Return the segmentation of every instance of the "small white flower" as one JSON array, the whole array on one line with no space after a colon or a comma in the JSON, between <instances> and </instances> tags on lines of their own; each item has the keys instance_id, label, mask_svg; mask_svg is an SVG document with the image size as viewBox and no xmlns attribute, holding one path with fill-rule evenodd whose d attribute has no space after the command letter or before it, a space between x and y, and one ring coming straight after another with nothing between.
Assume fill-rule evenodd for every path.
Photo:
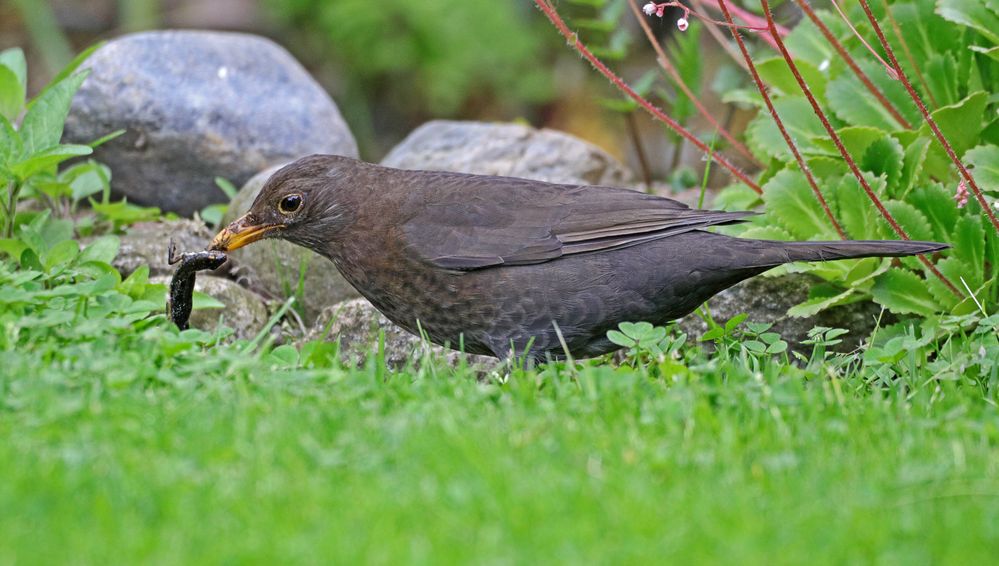
<instances>
[{"instance_id":1,"label":"small white flower","mask_svg":"<svg viewBox=\"0 0 999 566\"><path fill-rule=\"evenodd\" d=\"M646 15L651 16L656 12L657 8L655 2L649 2L642 7L643 11Z\"/></svg>"},{"instance_id":2,"label":"small white flower","mask_svg":"<svg viewBox=\"0 0 999 566\"><path fill-rule=\"evenodd\" d=\"M828 59L824 59L820 64L818 68L819 71L824 72L830 67L830 60Z\"/></svg>"},{"instance_id":3,"label":"small white flower","mask_svg":"<svg viewBox=\"0 0 999 566\"><path fill-rule=\"evenodd\" d=\"M685 32L688 27L689 23L687 19L685 18L681 18L677 20L677 26L679 30L679 31L683 32L684 30Z\"/></svg>"}]
</instances>

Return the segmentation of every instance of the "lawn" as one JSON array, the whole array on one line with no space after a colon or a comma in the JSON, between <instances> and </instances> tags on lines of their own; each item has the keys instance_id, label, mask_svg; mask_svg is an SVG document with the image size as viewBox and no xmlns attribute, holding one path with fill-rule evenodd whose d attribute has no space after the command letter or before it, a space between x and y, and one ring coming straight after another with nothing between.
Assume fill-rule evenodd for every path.
<instances>
[{"instance_id":1,"label":"lawn","mask_svg":"<svg viewBox=\"0 0 999 566\"><path fill-rule=\"evenodd\" d=\"M117 345L100 356L86 346L6 352L0 384L0 563L455 563L637 562L822 563L987 563L999 553L999 416L994 393L964 379L878 385L838 357L800 368L768 357L751 372L752 358L725 358L688 345L679 361L612 367L609 363L557 364L478 381L470 370L425 360L422 370L391 371L375 362L357 370L291 360L288 349L245 351L246 344L174 351L183 336L155 324L137 339L102 337L93 347ZM148 361L138 370L135 355Z\"/></svg>"}]
</instances>

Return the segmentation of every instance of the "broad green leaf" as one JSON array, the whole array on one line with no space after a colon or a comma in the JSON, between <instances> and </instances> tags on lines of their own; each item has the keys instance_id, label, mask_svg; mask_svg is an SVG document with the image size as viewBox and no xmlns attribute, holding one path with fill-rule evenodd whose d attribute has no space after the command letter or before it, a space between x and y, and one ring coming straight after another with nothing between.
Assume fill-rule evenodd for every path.
<instances>
[{"instance_id":1,"label":"broad green leaf","mask_svg":"<svg viewBox=\"0 0 999 566\"><path fill-rule=\"evenodd\" d=\"M969 49L974 52L981 53L996 61L999 61L999 46L991 47L991 48L976 46L970 46Z\"/></svg>"},{"instance_id":2,"label":"broad green leaf","mask_svg":"<svg viewBox=\"0 0 999 566\"><path fill-rule=\"evenodd\" d=\"M877 176L882 176L886 177L888 194L893 194L896 190L901 175L903 164L903 150L901 144L891 136L885 136L871 143L865 151L859 165L862 170L870 172Z\"/></svg>"},{"instance_id":3,"label":"broad green leaf","mask_svg":"<svg viewBox=\"0 0 999 566\"><path fill-rule=\"evenodd\" d=\"M973 270L965 275L965 280L974 287L981 283L983 279L985 256L985 235L980 216L967 214L961 216L954 226L953 233L953 254Z\"/></svg>"},{"instance_id":4,"label":"broad green leaf","mask_svg":"<svg viewBox=\"0 0 999 566\"><path fill-rule=\"evenodd\" d=\"M855 292L852 288L844 291L829 285L816 285L810 290L808 299L799 304L788 309L787 315L794 317L810 317L824 310L849 302Z\"/></svg>"},{"instance_id":5,"label":"broad green leaf","mask_svg":"<svg viewBox=\"0 0 999 566\"><path fill-rule=\"evenodd\" d=\"M79 256L79 262L84 262L93 261L110 264L117 255L120 247L120 241L118 237L111 235L107 235L98 238L86 246Z\"/></svg>"},{"instance_id":6,"label":"broad green leaf","mask_svg":"<svg viewBox=\"0 0 999 566\"><path fill-rule=\"evenodd\" d=\"M933 229L933 241L951 242L951 233L959 216L959 212L952 195L938 183L929 183L913 190L906 201L913 205L927 218Z\"/></svg>"},{"instance_id":7,"label":"broad green leaf","mask_svg":"<svg viewBox=\"0 0 999 566\"><path fill-rule=\"evenodd\" d=\"M999 146L991 145L980 145L966 152L963 158L964 164L972 166L971 174L982 191L999 194Z\"/></svg>"},{"instance_id":8,"label":"broad green leaf","mask_svg":"<svg viewBox=\"0 0 999 566\"><path fill-rule=\"evenodd\" d=\"M9 168L10 162L20 156L23 150L23 145L20 137L9 120L0 114L0 170Z\"/></svg>"},{"instance_id":9,"label":"broad green leaf","mask_svg":"<svg viewBox=\"0 0 999 566\"><path fill-rule=\"evenodd\" d=\"M12 165L9 169L20 178L25 179L39 172L44 171L74 157L79 157L92 154L93 150L89 146L81 145L58 145L35 153L23 161Z\"/></svg>"},{"instance_id":10,"label":"broad green leaf","mask_svg":"<svg viewBox=\"0 0 999 566\"><path fill-rule=\"evenodd\" d=\"M729 211L736 211L749 210L761 204L761 196L744 184L738 183L725 188L717 195L712 203L712 207L717 209Z\"/></svg>"},{"instance_id":11,"label":"broad green leaf","mask_svg":"<svg viewBox=\"0 0 999 566\"><path fill-rule=\"evenodd\" d=\"M73 97L89 73L85 71L71 76L52 86L32 101L22 122L20 132L24 142L26 151L30 154L47 149L58 144L62 135L65 121L68 114Z\"/></svg>"},{"instance_id":12,"label":"broad green leaf","mask_svg":"<svg viewBox=\"0 0 999 566\"><path fill-rule=\"evenodd\" d=\"M800 22L794 27L784 41L796 61L802 60L806 61L816 68L821 69L839 57L815 25L807 18L802 18ZM840 17L825 10L816 10L816 14L830 29L835 36L840 37L847 31Z\"/></svg>"},{"instance_id":13,"label":"broad green leaf","mask_svg":"<svg viewBox=\"0 0 999 566\"><path fill-rule=\"evenodd\" d=\"M55 268L63 266L75 259L79 253L79 244L74 240L65 240L55 245L41 257L43 266L47 272L52 272Z\"/></svg>"},{"instance_id":14,"label":"broad green leaf","mask_svg":"<svg viewBox=\"0 0 999 566\"><path fill-rule=\"evenodd\" d=\"M27 82L27 63L23 51L19 48L14 47L0 52L0 65L9 69L16 75L18 82L22 85L22 89L26 88Z\"/></svg>"},{"instance_id":15,"label":"broad green leaf","mask_svg":"<svg viewBox=\"0 0 999 566\"><path fill-rule=\"evenodd\" d=\"M826 89L826 97L829 107L837 117L853 126L868 126L887 131L893 131L902 129L902 125L898 123L889 111L874 97L866 89L852 73L844 72L830 82Z\"/></svg>"},{"instance_id":16,"label":"broad green leaf","mask_svg":"<svg viewBox=\"0 0 999 566\"><path fill-rule=\"evenodd\" d=\"M969 95L959 103L943 107L931 113L931 115L945 137L958 156L962 155L970 148L976 144L983 127L984 112L989 96L982 90ZM921 136L933 138L933 147L942 156L946 157L942 147L933 135L928 125L924 123L919 132Z\"/></svg>"},{"instance_id":17,"label":"broad green leaf","mask_svg":"<svg viewBox=\"0 0 999 566\"><path fill-rule=\"evenodd\" d=\"M948 20L974 29L986 37L994 44L999 44L999 17L994 12L989 10L983 0L938 0L936 9L936 13Z\"/></svg>"},{"instance_id":18,"label":"broad green leaf","mask_svg":"<svg viewBox=\"0 0 999 566\"><path fill-rule=\"evenodd\" d=\"M886 131L870 126L848 126L835 131L849 154L858 162L869 145L889 135ZM832 139L823 131L822 135L811 140L813 144L817 147L841 160L842 157Z\"/></svg>"},{"instance_id":19,"label":"broad green leaf","mask_svg":"<svg viewBox=\"0 0 999 566\"><path fill-rule=\"evenodd\" d=\"M788 231L776 226L770 225L768 226L755 226L751 227L740 234L740 238L751 239L767 240L790 241L795 239Z\"/></svg>"},{"instance_id":20,"label":"broad green leaf","mask_svg":"<svg viewBox=\"0 0 999 566\"><path fill-rule=\"evenodd\" d=\"M958 88L964 85L958 85L957 70L957 64L953 56L949 53L934 53L925 64L923 74L933 98L938 106L946 106L956 103L959 99Z\"/></svg>"},{"instance_id":21,"label":"broad green leaf","mask_svg":"<svg viewBox=\"0 0 999 566\"><path fill-rule=\"evenodd\" d=\"M937 269L963 293L967 293L960 281L963 276L970 285L974 283L967 278L972 268L956 257L952 256L935 263ZM946 309L950 310L959 304L960 298L952 291L936 276L928 273L926 281L928 288L938 302Z\"/></svg>"},{"instance_id":22,"label":"broad green leaf","mask_svg":"<svg viewBox=\"0 0 999 566\"><path fill-rule=\"evenodd\" d=\"M226 305L212 296L199 291L194 291L192 298L192 310L215 309L224 309Z\"/></svg>"},{"instance_id":23,"label":"broad green leaf","mask_svg":"<svg viewBox=\"0 0 999 566\"><path fill-rule=\"evenodd\" d=\"M811 139L826 134L821 123L815 115L808 101L802 96L785 96L774 101L775 108L792 139L802 153L817 153ZM783 161L793 161L793 156L774 121L768 112L760 112L747 128L747 141L756 155L765 160L775 157Z\"/></svg>"},{"instance_id":24,"label":"broad green leaf","mask_svg":"<svg viewBox=\"0 0 999 566\"><path fill-rule=\"evenodd\" d=\"M802 93L794 76L786 62L782 57L774 57L755 64L759 73L766 84L787 95L798 95ZM795 63L802 77L816 97L821 100L825 96L826 78L815 66L805 60L796 60Z\"/></svg>"},{"instance_id":25,"label":"broad green leaf","mask_svg":"<svg viewBox=\"0 0 999 566\"><path fill-rule=\"evenodd\" d=\"M911 239L916 240L929 241L933 239L933 230L929 221L916 207L907 202L892 200L884 203L884 206L895 219L900 226L904 229ZM890 236L895 233L886 225L884 228L884 233Z\"/></svg>"},{"instance_id":26,"label":"broad green leaf","mask_svg":"<svg viewBox=\"0 0 999 566\"><path fill-rule=\"evenodd\" d=\"M765 103L762 97L756 89L742 88L738 89L733 89L722 93L721 98L722 102L729 104L734 104L746 107L765 108Z\"/></svg>"},{"instance_id":27,"label":"broad green leaf","mask_svg":"<svg viewBox=\"0 0 999 566\"><path fill-rule=\"evenodd\" d=\"M896 314L907 314L912 313L924 316L931 316L941 310L941 306L928 289L926 282L913 272L906 270L894 268L878 277L872 290L874 300Z\"/></svg>"},{"instance_id":28,"label":"broad green leaf","mask_svg":"<svg viewBox=\"0 0 999 566\"><path fill-rule=\"evenodd\" d=\"M929 138L920 136L909 144L905 151L904 160L900 178L895 191L891 193L893 197L902 198L909 194L919 179L923 169L923 165L927 155L931 142Z\"/></svg>"},{"instance_id":29,"label":"broad green leaf","mask_svg":"<svg viewBox=\"0 0 999 566\"><path fill-rule=\"evenodd\" d=\"M877 221L879 215L873 202L857 180L852 174L846 174L835 186L835 200L837 208L837 217L841 225L852 239L872 239L878 236L878 226ZM884 181L880 179L868 178L869 183L876 194L883 192Z\"/></svg>"},{"instance_id":30,"label":"broad green leaf","mask_svg":"<svg viewBox=\"0 0 999 566\"><path fill-rule=\"evenodd\" d=\"M797 238L802 240L817 239L836 239L837 235L802 173L790 170L784 170L777 174L763 187L768 215Z\"/></svg>"},{"instance_id":31,"label":"broad green leaf","mask_svg":"<svg viewBox=\"0 0 999 566\"><path fill-rule=\"evenodd\" d=\"M17 118L24 106L26 93L24 88L14 71L4 66L0 66L0 114L12 121Z\"/></svg>"}]
</instances>

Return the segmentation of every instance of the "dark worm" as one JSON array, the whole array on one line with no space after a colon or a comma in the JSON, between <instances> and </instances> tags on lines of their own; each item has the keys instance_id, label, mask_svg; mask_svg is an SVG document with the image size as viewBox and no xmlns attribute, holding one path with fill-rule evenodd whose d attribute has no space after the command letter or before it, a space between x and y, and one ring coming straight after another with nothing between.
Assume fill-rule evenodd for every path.
<instances>
[{"instance_id":1,"label":"dark worm","mask_svg":"<svg viewBox=\"0 0 999 566\"><path fill-rule=\"evenodd\" d=\"M197 271L208 269L218 269L227 259L225 252L217 251L186 252L176 256L174 244L171 240L168 250L168 263L172 265L181 262L171 281L169 295L167 303L167 314L170 320L182 330L186 330L189 326L189 318L192 311L193 295Z\"/></svg>"}]
</instances>

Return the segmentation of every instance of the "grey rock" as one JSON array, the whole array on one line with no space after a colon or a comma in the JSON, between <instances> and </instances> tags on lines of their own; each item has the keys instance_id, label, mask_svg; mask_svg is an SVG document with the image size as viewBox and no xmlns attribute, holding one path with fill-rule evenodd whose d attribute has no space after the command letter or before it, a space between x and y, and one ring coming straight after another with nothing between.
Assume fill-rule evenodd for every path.
<instances>
[{"instance_id":1,"label":"grey rock","mask_svg":"<svg viewBox=\"0 0 999 566\"><path fill-rule=\"evenodd\" d=\"M419 127L389 153L382 162L383 165L402 169L435 170L519 177L551 182L573 184L598 184L622 186L629 182L631 174L609 154L589 143L565 133L547 129L539 130L522 124L445 121L432 121Z\"/></svg>"},{"instance_id":2,"label":"grey rock","mask_svg":"<svg viewBox=\"0 0 999 566\"><path fill-rule=\"evenodd\" d=\"M285 298L289 296L296 296L306 324L311 324L326 306L360 296L357 292L339 273L331 261L309 250L282 240L270 239L233 251L229 256L236 262L240 281L252 289L272 298ZM247 182L232 201L223 219L223 223L228 223L245 213L249 208L269 177L282 166L278 165L262 171ZM302 293L297 295L300 273L303 268Z\"/></svg>"},{"instance_id":3,"label":"grey rock","mask_svg":"<svg viewBox=\"0 0 999 566\"><path fill-rule=\"evenodd\" d=\"M806 274L791 274L774 277L755 277L719 293L708 301L712 317L717 323L722 324L740 313L748 313L748 322L773 324L770 330L781 335L791 349L804 352L810 352L812 347L801 343L808 338L808 331L817 326L846 329L850 332L840 338L844 341L833 349L846 351L856 347L869 336L881 311L878 305L868 300L828 309L808 318L791 317L786 314L788 309L807 299L809 288L820 281ZM678 321L680 328L694 340L708 330L707 324L694 313Z\"/></svg>"},{"instance_id":4,"label":"grey rock","mask_svg":"<svg viewBox=\"0 0 999 566\"><path fill-rule=\"evenodd\" d=\"M307 340L316 340L324 338L329 341L340 340L340 356L346 364L363 364L370 354L377 351L380 333L384 332L385 363L392 368L401 368L412 362L416 362L427 353L452 365L457 365L463 355L468 364L487 370L495 368L502 364L499 360L490 357L466 354L429 343L395 325L364 299L357 299L326 307L307 336Z\"/></svg>"},{"instance_id":5,"label":"grey rock","mask_svg":"<svg viewBox=\"0 0 999 566\"><path fill-rule=\"evenodd\" d=\"M213 183L218 175L240 185L265 167L317 152L357 156L356 143L332 99L288 52L266 38L243 34L193 31L156 31L123 36L100 48L86 64L93 71L74 99L64 134L68 142L85 143L118 129L126 129L126 134L96 149L94 157L110 166L114 173L112 188L132 201L188 216L208 205L225 201L225 195Z\"/></svg>"},{"instance_id":6,"label":"grey rock","mask_svg":"<svg viewBox=\"0 0 999 566\"><path fill-rule=\"evenodd\" d=\"M190 318L190 327L212 332L216 330L222 325L234 330L236 339L252 339L261 331L269 320L270 315L265 299L229 279L209 275L199 274L196 279L195 290L213 297L225 305L225 309L198 309L193 311ZM152 277L151 282L169 285L170 278L166 276Z\"/></svg>"},{"instance_id":7,"label":"grey rock","mask_svg":"<svg viewBox=\"0 0 999 566\"><path fill-rule=\"evenodd\" d=\"M184 219L140 223L133 225L120 238L120 250L112 265L121 272L122 277L127 277L142 265L148 265L151 276L172 274L176 267L168 264L168 246L171 239L175 244L178 252L204 250L214 235L202 222ZM228 272L228 263L218 270L222 273Z\"/></svg>"}]
</instances>

